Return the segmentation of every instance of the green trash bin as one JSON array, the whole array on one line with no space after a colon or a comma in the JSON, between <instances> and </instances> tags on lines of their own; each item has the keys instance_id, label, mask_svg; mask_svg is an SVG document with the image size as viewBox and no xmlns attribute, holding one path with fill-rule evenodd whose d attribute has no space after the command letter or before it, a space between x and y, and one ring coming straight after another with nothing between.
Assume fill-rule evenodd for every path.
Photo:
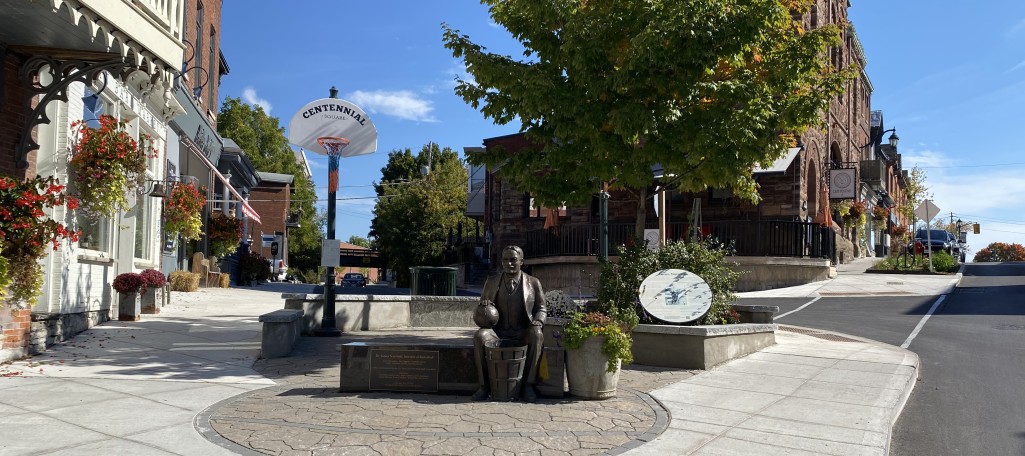
<instances>
[{"instance_id":1,"label":"green trash bin","mask_svg":"<svg viewBox=\"0 0 1025 456\"><path fill-rule=\"evenodd\" d=\"M421 267L411 267L411 284L410 289L411 295L444 296L456 296L456 275L457 269L453 267Z\"/></svg>"}]
</instances>

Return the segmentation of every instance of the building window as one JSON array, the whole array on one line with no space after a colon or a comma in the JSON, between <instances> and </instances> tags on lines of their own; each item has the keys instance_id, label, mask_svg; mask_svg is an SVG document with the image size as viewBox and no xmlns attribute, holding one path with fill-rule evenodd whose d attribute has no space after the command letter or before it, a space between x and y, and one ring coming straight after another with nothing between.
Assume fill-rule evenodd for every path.
<instances>
[{"instance_id":1,"label":"building window","mask_svg":"<svg viewBox=\"0 0 1025 456\"><path fill-rule=\"evenodd\" d=\"M533 197L528 194L527 197L527 218L544 218L548 216L550 211L554 210L559 217L565 217L567 214L567 209L564 203L559 208L553 209L544 207L537 203Z\"/></svg>"},{"instance_id":2,"label":"building window","mask_svg":"<svg viewBox=\"0 0 1025 456\"><path fill-rule=\"evenodd\" d=\"M209 99L209 110L215 110L218 105L215 80L219 77L218 58L216 35L216 30L211 26L209 40L209 52L208 59L209 63L207 88Z\"/></svg>"},{"instance_id":3,"label":"building window","mask_svg":"<svg viewBox=\"0 0 1025 456\"><path fill-rule=\"evenodd\" d=\"M79 248L100 252L109 253L111 249L110 244L111 234L111 219L98 215L87 215L80 211L75 211L75 224L81 232L79 243ZM82 120L89 128L96 129L100 127L99 119L101 115L106 114L110 106L114 106L113 102L95 91L88 85L84 88ZM74 185L74 179L68 179ZM105 73L103 77L109 77Z\"/></svg>"},{"instance_id":4,"label":"building window","mask_svg":"<svg viewBox=\"0 0 1025 456\"><path fill-rule=\"evenodd\" d=\"M200 66L201 60L200 56L203 49L203 7L202 3L197 3L196 24L196 37L194 61L196 68ZM197 72L195 81L193 81L193 85L194 97L198 100L202 100L202 93L203 81L201 81L199 77L201 73Z\"/></svg>"}]
</instances>

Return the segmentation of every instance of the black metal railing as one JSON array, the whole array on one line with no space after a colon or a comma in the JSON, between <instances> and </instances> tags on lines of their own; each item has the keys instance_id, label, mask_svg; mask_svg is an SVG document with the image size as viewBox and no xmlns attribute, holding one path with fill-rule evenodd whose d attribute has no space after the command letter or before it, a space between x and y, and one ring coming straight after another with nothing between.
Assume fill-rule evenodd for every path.
<instances>
[{"instance_id":1,"label":"black metal railing","mask_svg":"<svg viewBox=\"0 0 1025 456\"><path fill-rule=\"evenodd\" d=\"M701 236L714 238L724 243L732 245L737 255L746 256L763 256L827 258L835 262L836 242L836 233L832 230L811 222L769 221L718 221L701 224ZM560 226L556 229L536 230L527 232L525 237L524 252L527 258L558 256L593 256L598 255L599 224L575 224ZM610 255L616 255L616 246L634 244L634 224L609 224ZM668 238L675 240L686 239L690 231L687 223L673 223L668 226Z\"/></svg>"}]
</instances>

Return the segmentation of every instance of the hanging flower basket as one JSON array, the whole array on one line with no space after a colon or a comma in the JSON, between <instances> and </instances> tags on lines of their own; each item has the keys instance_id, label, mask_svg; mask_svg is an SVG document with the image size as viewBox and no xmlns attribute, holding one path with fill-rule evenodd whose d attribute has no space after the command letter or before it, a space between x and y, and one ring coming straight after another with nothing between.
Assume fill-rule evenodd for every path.
<instances>
[{"instance_id":1,"label":"hanging flower basket","mask_svg":"<svg viewBox=\"0 0 1025 456\"><path fill-rule=\"evenodd\" d=\"M177 183L172 186L170 193L165 202L164 211L165 228L170 236L180 236L185 240L198 238L201 234L202 228L201 210L206 205L205 187L199 188L191 184Z\"/></svg>"},{"instance_id":2,"label":"hanging flower basket","mask_svg":"<svg viewBox=\"0 0 1025 456\"><path fill-rule=\"evenodd\" d=\"M889 217L889 211L887 208L880 206L874 206L872 210L872 214L874 219L878 221L884 220Z\"/></svg>"},{"instance_id":3,"label":"hanging flower basket","mask_svg":"<svg viewBox=\"0 0 1025 456\"><path fill-rule=\"evenodd\" d=\"M0 253L6 265L5 279L7 295L2 297L9 302L26 304L35 302L42 284L43 271L37 260L45 255L49 247L56 250L64 239L78 241L79 232L70 230L65 225L46 216L44 210L63 205L72 210L78 208L78 201L64 193L65 187L52 177L41 177L20 181L7 177L0 177L0 244L4 245Z\"/></svg>"},{"instance_id":4,"label":"hanging flower basket","mask_svg":"<svg viewBox=\"0 0 1025 456\"><path fill-rule=\"evenodd\" d=\"M207 236L211 243L211 254L215 256L220 257L230 254L239 243L242 236L242 221L238 218L226 216L220 213L214 213L209 217L207 228Z\"/></svg>"},{"instance_id":5,"label":"hanging flower basket","mask_svg":"<svg viewBox=\"0 0 1025 456\"><path fill-rule=\"evenodd\" d=\"M90 214L112 216L128 206L130 193L141 194L144 184L148 158L157 157L157 152L152 146L153 141L150 136L144 134L140 135L140 141L136 141L126 130L126 122L117 120L110 116L104 115L100 117L100 128L95 129L80 121L73 122L72 128L77 129L78 140L74 147L70 165L74 172L75 191L80 201L80 208Z\"/></svg>"}]
</instances>

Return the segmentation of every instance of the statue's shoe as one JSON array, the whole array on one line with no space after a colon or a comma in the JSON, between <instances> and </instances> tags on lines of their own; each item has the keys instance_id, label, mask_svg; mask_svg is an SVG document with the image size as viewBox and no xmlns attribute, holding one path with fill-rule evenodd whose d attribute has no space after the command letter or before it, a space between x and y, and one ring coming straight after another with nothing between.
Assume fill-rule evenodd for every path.
<instances>
[{"instance_id":1,"label":"statue's shoe","mask_svg":"<svg viewBox=\"0 0 1025 456\"><path fill-rule=\"evenodd\" d=\"M471 396L471 401L482 401L488 399L490 394L487 388L481 387Z\"/></svg>"},{"instance_id":2,"label":"statue's shoe","mask_svg":"<svg viewBox=\"0 0 1025 456\"><path fill-rule=\"evenodd\" d=\"M537 393L533 385L524 385L524 390L522 396L524 402L533 403L537 402Z\"/></svg>"}]
</instances>

